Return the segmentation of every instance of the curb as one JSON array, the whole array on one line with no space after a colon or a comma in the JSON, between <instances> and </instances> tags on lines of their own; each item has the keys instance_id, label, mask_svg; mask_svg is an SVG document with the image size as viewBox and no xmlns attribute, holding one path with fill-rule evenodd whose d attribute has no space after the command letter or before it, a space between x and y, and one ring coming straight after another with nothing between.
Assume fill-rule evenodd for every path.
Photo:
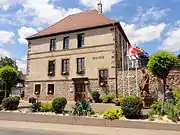
<instances>
[{"instance_id":1,"label":"curb","mask_svg":"<svg viewBox=\"0 0 180 135\"><path fill-rule=\"evenodd\" d=\"M78 125L93 126L107 127L126 128L145 129L153 130L157 130L176 131L180 131L180 124L175 124L161 123L149 122L137 121L119 120L112 120L114 121L104 119L92 118L81 117L65 116L56 116L50 115L32 114L19 113L11 112L0 112L0 120L12 121L16 121L35 122L43 123L60 124Z\"/></svg>"}]
</instances>

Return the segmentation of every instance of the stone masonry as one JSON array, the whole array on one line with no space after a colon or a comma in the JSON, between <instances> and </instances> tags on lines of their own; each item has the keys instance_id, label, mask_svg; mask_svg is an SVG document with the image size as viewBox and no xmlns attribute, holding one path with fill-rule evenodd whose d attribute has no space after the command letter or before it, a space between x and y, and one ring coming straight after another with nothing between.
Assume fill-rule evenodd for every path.
<instances>
[{"instance_id":1,"label":"stone masonry","mask_svg":"<svg viewBox=\"0 0 180 135\"><path fill-rule=\"evenodd\" d=\"M37 84L41 84L41 93L39 99L42 100L52 100L54 97L59 96L63 96L67 98L67 100L73 101L74 99L75 93L73 81L68 80L70 81L64 81L36 82L28 82L25 93L27 99L30 97L36 97L36 95L34 95L34 85ZM141 71L139 68L137 72L138 84L138 90L136 90L136 71L134 70L130 70L129 73L129 91L128 88L128 71L125 71L124 76L124 92L123 89L123 76L122 71L118 71L118 89L119 97L121 97L129 95L140 95L139 85L141 76ZM100 92L101 96L105 95L106 94L111 93L115 94L115 79L109 79L107 87L100 87L99 84L98 79L93 79L95 80L89 80L89 82L86 86L88 97L92 97L91 96L92 91L96 90ZM168 84L174 89L179 88L180 86L180 68L171 71L167 79L167 84ZM150 92L155 94L158 97L162 96L160 91L162 88L161 80L154 76L149 72L150 78ZM54 96L51 96L47 95L47 84L55 84L55 91Z\"/></svg>"},{"instance_id":2,"label":"stone masonry","mask_svg":"<svg viewBox=\"0 0 180 135\"><path fill-rule=\"evenodd\" d=\"M123 89L123 76L122 71L119 71L118 74L118 87L119 95L120 97L125 96L130 94L131 95L140 95L139 85L141 77L141 71L139 68L137 72L138 84L138 90L136 90L136 70L130 70L129 73L129 84L130 92L128 89L128 71L125 71L124 76L124 92ZM167 84L171 86L173 88L171 89L176 89L180 87L180 68L176 68L170 72L168 77L167 78ZM149 86L150 92L154 94L158 97L161 96L161 92L158 90L162 90L162 85L161 80L154 76L149 72L150 78Z\"/></svg>"}]
</instances>

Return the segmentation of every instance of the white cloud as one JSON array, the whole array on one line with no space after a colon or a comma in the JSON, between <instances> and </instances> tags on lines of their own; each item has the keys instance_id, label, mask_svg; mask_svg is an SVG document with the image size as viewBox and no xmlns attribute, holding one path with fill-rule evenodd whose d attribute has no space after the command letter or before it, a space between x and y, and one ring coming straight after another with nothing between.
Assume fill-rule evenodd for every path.
<instances>
[{"instance_id":1,"label":"white cloud","mask_svg":"<svg viewBox=\"0 0 180 135\"><path fill-rule=\"evenodd\" d=\"M103 5L103 10L104 12L109 11L110 11L113 5L117 4L121 1L123 0L101 0ZM97 4L101 1L99 0L80 0L80 3L86 7L89 8L93 9L97 9Z\"/></svg>"},{"instance_id":2,"label":"white cloud","mask_svg":"<svg viewBox=\"0 0 180 135\"><path fill-rule=\"evenodd\" d=\"M0 46L1 44L5 44L9 43L9 44L13 43L13 39L11 38L13 38L15 34L13 32L1 30L0 33Z\"/></svg>"},{"instance_id":3,"label":"white cloud","mask_svg":"<svg viewBox=\"0 0 180 135\"><path fill-rule=\"evenodd\" d=\"M137 23L141 24L148 23L150 21L156 21L162 18L166 17L168 11L170 11L170 9L159 9L155 7L150 8L148 9L144 9L141 7L140 6L137 10L137 12L135 16L134 18L133 16L133 23Z\"/></svg>"},{"instance_id":4,"label":"white cloud","mask_svg":"<svg viewBox=\"0 0 180 135\"><path fill-rule=\"evenodd\" d=\"M152 41L156 39L159 39L161 35L162 32L166 26L167 25L163 23L156 25L152 25L146 26L139 28L134 24L127 24L123 22L121 22L121 24L131 43L131 44L135 44L138 45L143 43Z\"/></svg>"},{"instance_id":5,"label":"white cloud","mask_svg":"<svg viewBox=\"0 0 180 135\"><path fill-rule=\"evenodd\" d=\"M26 61L27 59L27 55L26 55L22 57L21 56L21 60Z\"/></svg>"},{"instance_id":6,"label":"white cloud","mask_svg":"<svg viewBox=\"0 0 180 135\"><path fill-rule=\"evenodd\" d=\"M170 30L166 33L166 39L163 41L161 49L167 50L173 52L175 52L180 51L180 26L179 28L175 28Z\"/></svg>"},{"instance_id":7,"label":"white cloud","mask_svg":"<svg viewBox=\"0 0 180 135\"><path fill-rule=\"evenodd\" d=\"M8 10L11 5L16 3L17 2L19 1L17 0L0 0L0 9L7 10Z\"/></svg>"},{"instance_id":8,"label":"white cloud","mask_svg":"<svg viewBox=\"0 0 180 135\"><path fill-rule=\"evenodd\" d=\"M0 48L0 57L11 57L11 53L8 51L2 48Z\"/></svg>"},{"instance_id":9,"label":"white cloud","mask_svg":"<svg viewBox=\"0 0 180 135\"><path fill-rule=\"evenodd\" d=\"M16 63L18 67L18 70L23 72L24 74L26 71L26 63L24 61L16 60Z\"/></svg>"},{"instance_id":10,"label":"white cloud","mask_svg":"<svg viewBox=\"0 0 180 135\"><path fill-rule=\"evenodd\" d=\"M24 1L21 1L21 3L24 8L23 13L25 14L29 14L30 12L32 17L33 16L32 24L33 23L37 25L41 26L41 24L52 24L67 16L67 15L76 13L81 12L81 10L77 8L71 8L66 10L66 9L59 7L54 7L56 6L50 3L49 4L50 0L28 0Z\"/></svg>"},{"instance_id":11,"label":"white cloud","mask_svg":"<svg viewBox=\"0 0 180 135\"><path fill-rule=\"evenodd\" d=\"M27 44L27 40L24 38L26 38L38 32L34 29L30 27L23 27L25 26L22 27L18 30L19 38L18 40L20 44Z\"/></svg>"},{"instance_id":12,"label":"white cloud","mask_svg":"<svg viewBox=\"0 0 180 135\"><path fill-rule=\"evenodd\" d=\"M20 60L16 60L17 66L18 66L18 70L22 71L24 74L26 72L27 60L27 55L22 57L21 58Z\"/></svg>"},{"instance_id":13,"label":"white cloud","mask_svg":"<svg viewBox=\"0 0 180 135\"><path fill-rule=\"evenodd\" d=\"M17 3L21 5L22 7L12 15L7 13L6 15L2 14L0 14L0 22L6 24L20 25L36 26L37 28L42 27L47 24L50 25L71 14L78 13L83 11L77 8L72 8L66 9L58 6L52 3L51 2L50 4L51 0L4 0L2 1L0 0L0 9L3 7L1 6L8 5L7 8L8 10L10 6Z\"/></svg>"}]
</instances>

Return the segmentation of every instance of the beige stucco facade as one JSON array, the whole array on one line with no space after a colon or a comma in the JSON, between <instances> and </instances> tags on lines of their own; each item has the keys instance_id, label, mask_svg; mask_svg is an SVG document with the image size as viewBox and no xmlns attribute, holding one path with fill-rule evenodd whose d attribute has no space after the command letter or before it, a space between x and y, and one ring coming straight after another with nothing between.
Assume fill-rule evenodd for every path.
<instances>
[{"instance_id":1,"label":"beige stucco facade","mask_svg":"<svg viewBox=\"0 0 180 135\"><path fill-rule=\"evenodd\" d=\"M70 100L74 100L74 88L72 78L81 78L85 77L89 79L89 85L86 90L89 95L92 90L98 90L100 91L104 89L99 86L98 83L99 69L108 69L108 85L106 89L115 89L114 83L115 77L115 46L117 46L117 61L119 66L121 66L121 60L122 52L121 54L122 45L126 46L126 42L124 38L120 32L118 28L116 28L116 32L114 31L113 26L105 27L75 32L40 38L29 40L28 58L27 71L27 75L26 80L27 84L25 93L27 98L34 96L34 84L42 84L40 96L41 100L47 100L48 96L46 92L47 88L46 88L48 83L52 83L56 85L55 90L54 96L64 96ZM77 66L76 59L85 57L85 72L82 76L77 74ZM69 59L69 75L61 75L61 65L62 59ZM55 76L48 76L48 61L55 60ZM85 37L84 38L84 46L81 48L77 48L77 34L84 33ZM70 38L69 43L69 50L63 50L63 38L68 36ZM50 39L56 39L56 51L50 52Z\"/></svg>"}]
</instances>

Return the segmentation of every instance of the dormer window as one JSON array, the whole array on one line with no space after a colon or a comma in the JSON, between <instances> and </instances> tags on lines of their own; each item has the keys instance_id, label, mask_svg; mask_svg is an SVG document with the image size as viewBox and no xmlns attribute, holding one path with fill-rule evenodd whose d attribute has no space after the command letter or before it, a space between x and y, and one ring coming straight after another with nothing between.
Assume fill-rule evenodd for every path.
<instances>
[{"instance_id":1,"label":"dormer window","mask_svg":"<svg viewBox=\"0 0 180 135\"><path fill-rule=\"evenodd\" d=\"M56 49L56 39L51 39L50 42L50 51L55 51Z\"/></svg>"}]
</instances>

